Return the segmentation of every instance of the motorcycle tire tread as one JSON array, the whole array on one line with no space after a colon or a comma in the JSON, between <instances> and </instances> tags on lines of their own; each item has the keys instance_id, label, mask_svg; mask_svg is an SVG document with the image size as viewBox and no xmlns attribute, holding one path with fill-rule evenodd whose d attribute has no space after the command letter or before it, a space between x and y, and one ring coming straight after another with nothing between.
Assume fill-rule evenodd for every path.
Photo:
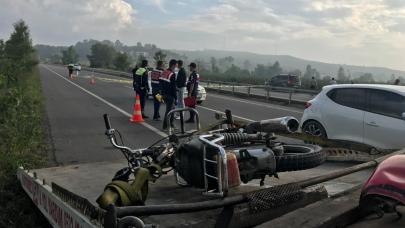
<instances>
[{"instance_id":1,"label":"motorcycle tire tread","mask_svg":"<svg viewBox=\"0 0 405 228\"><path fill-rule=\"evenodd\" d=\"M320 146L314 145L308 145L290 144L288 145L284 145L285 148L287 148L287 152L280 156L276 156L276 172L282 172L303 170L313 168L322 164L326 159L326 154ZM288 153L288 147L293 150L298 153Z\"/></svg>"}]
</instances>

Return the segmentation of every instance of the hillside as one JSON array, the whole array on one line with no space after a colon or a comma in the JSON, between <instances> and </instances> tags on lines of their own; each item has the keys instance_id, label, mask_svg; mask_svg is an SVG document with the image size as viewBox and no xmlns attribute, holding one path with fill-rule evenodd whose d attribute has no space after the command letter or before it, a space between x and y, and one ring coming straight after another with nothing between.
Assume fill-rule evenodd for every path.
<instances>
[{"instance_id":1,"label":"hillside","mask_svg":"<svg viewBox=\"0 0 405 228\"><path fill-rule=\"evenodd\" d=\"M189 59L202 59L208 62L213 55L216 58L223 58L227 56L231 56L234 58L237 65L242 66L244 61L248 60L255 65L258 64L265 64L274 63L275 61L279 61L283 69L287 71L297 69L301 70L303 73L308 64L317 69L321 75L325 75L336 76L338 69L340 65L338 64L327 63L302 59L287 55L264 55L247 52L212 50L192 51L180 50L171 50L174 52L188 56ZM342 65L345 70L351 74L352 78L356 78L365 73L371 73L376 80L388 81L394 74L396 77L401 76L405 76L405 71L396 70L382 67L356 66L354 65Z\"/></svg>"},{"instance_id":2,"label":"hillside","mask_svg":"<svg viewBox=\"0 0 405 228\"><path fill-rule=\"evenodd\" d=\"M289 72L297 69L305 73L306 66L310 65L318 71L321 76L327 76L336 77L339 66L339 64L326 63L317 61L307 60L287 55L266 55L247 52L236 51L208 50L191 51L187 50L164 50L167 54L167 58L180 58L188 62L197 60L200 64L204 64L206 69L211 69L211 56L218 60L231 56L234 58L232 63L243 69L254 70L257 64L272 64L277 61L279 62L284 71ZM142 44L138 42L137 45L131 46L124 45L119 41L112 42L107 40L99 41L90 39L78 42L73 46L80 57L79 59L81 63L88 64L88 60L86 56L90 54L90 46L98 42L110 45L118 51L127 53L131 57L131 61L136 61L137 55L141 54L152 60L154 53L160 49L153 44ZM359 66L351 65L341 65L345 70L346 75L351 75L351 78L356 78L366 73L371 73L376 81L386 81L396 77L405 76L405 71L396 70L382 67ZM61 51L68 48L65 46L54 46L37 44L35 47L39 56L42 61L48 61L56 55L61 55Z\"/></svg>"}]
</instances>

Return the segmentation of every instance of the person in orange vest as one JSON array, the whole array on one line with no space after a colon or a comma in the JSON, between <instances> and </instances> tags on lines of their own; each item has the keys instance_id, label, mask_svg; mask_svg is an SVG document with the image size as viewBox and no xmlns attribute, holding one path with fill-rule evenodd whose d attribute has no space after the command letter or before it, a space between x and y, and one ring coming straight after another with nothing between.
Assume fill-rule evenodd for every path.
<instances>
[{"instance_id":1,"label":"person in orange vest","mask_svg":"<svg viewBox=\"0 0 405 228\"><path fill-rule=\"evenodd\" d=\"M158 62L157 60L157 65L155 69L151 72L151 82L152 92L154 103L154 109L153 120L158 121L160 120L160 115L159 111L160 107L160 102L156 97L157 94L161 94L161 90L160 81L161 76L164 70L163 67L163 61L159 60Z\"/></svg>"},{"instance_id":2,"label":"person in orange vest","mask_svg":"<svg viewBox=\"0 0 405 228\"><path fill-rule=\"evenodd\" d=\"M175 108L175 103L177 98L176 77L174 71L177 66L177 61L173 59L169 61L169 68L164 71L163 72L160 79L161 93L162 91L163 98L166 105L166 109L163 124L163 130L167 129L167 115L171 110ZM174 119L174 116L172 115L170 119L170 124L173 129L174 127L173 123Z\"/></svg>"},{"instance_id":3,"label":"person in orange vest","mask_svg":"<svg viewBox=\"0 0 405 228\"><path fill-rule=\"evenodd\" d=\"M136 93L140 98L140 102L142 114L142 117L145 119L149 117L144 114L145 103L146 97L148 93L149 88L148 83L148 71L147 67L148 65L148 61L143 59L141 65L138 69L134 69L133 74L133 86Z\"/></svg>"}]
</instances>

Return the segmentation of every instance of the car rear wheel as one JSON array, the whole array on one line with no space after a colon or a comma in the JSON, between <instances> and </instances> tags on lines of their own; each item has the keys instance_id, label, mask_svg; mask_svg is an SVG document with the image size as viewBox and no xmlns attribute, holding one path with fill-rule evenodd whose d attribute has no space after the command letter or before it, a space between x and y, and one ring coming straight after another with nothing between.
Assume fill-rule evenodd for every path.
<instances>
[{"instance_id":1,"label":"car rear wheel","mask_svg":"<svg viewBox=\"0 0 405 228\"><path fill-rule=\"evenodd\" d=\"M302 129L303 133L323 138L327 138L327 135L325 130L323 126L318 122L313 120L306 121L303 125Z\"/></svg>"}]
</instances>

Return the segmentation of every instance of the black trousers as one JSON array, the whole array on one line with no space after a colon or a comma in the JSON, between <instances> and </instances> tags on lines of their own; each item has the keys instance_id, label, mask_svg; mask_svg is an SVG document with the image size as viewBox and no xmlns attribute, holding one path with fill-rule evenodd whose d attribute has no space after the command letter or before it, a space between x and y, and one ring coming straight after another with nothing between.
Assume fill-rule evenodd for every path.
<instances>
[{"instance_id":1,"label":"black trousers","mask_svg":"<svg viewBox=\"0 0 405 228\"><path fill-rule=\"evenodd\" d=\"M172 110L175 108L175 98L171 96L166 95L165 97L164 95L164 101L166 105L166 109L163 122L163 129L166 129L168 127L167 124L167 114ZM170 119L170 125L173 126L174 116L173 114Z\"/></svg>"},{"instance_id":2,"label":"black trousers","mask_svg":"<svg viewBox=\"0 0 405 228\"><path fill-rule=\"evenodd\" d=\"M137 96L138 94L140 98L140 102L142 114L144 114L145 103L147 94L147 90L145 89L138 89L140 90L135 90Z\"/></svg>"}]
</instances>

